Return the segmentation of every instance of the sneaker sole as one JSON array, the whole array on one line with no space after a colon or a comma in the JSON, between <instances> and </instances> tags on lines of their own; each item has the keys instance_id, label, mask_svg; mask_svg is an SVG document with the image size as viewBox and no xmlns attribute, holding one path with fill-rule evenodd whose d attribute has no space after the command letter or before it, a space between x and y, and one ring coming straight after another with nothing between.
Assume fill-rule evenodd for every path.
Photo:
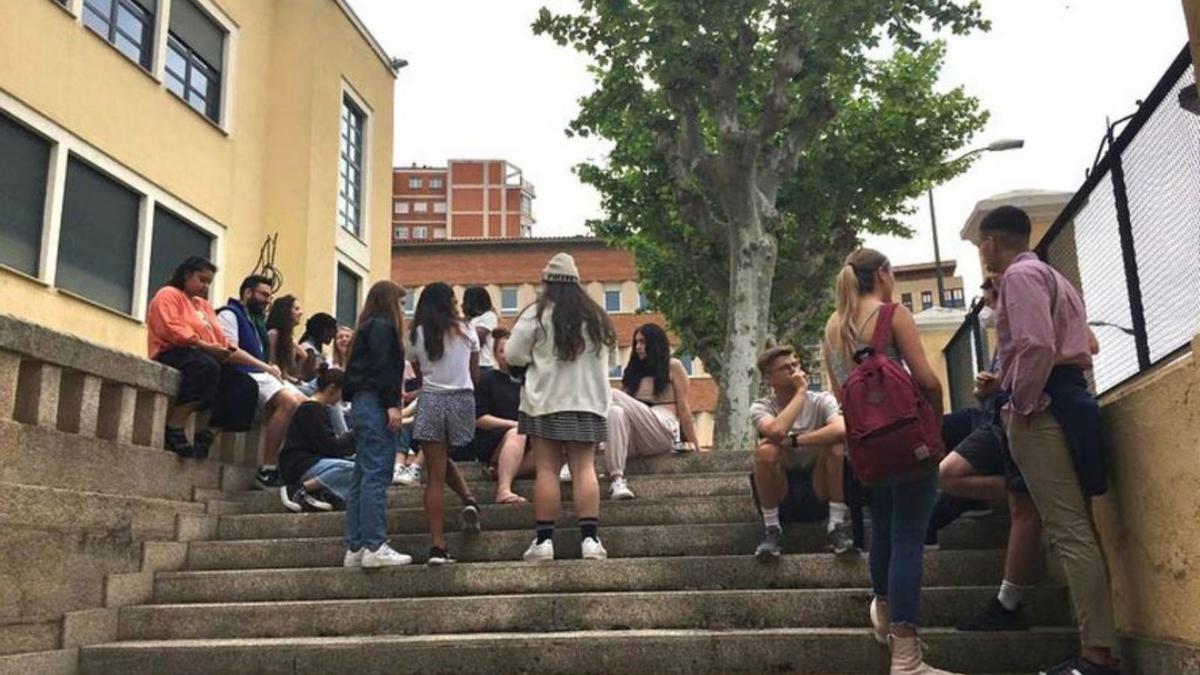
<instances>
[{"instance_id":1,"label":"sneaker sole","mask_svg":"<svg viewBox=\"0 0 1200 675\"><path fill-rule=\"evenodd\" d=\"M409 560L400 562L389 562L369 563L364 560L360 567L367 569L375 569L387 567L394 567L410 565L413 561Z\"/></svg>"},{"instance_id":2,"label":"sneaker sole","mask_svg":"<svg viewBox=\"0 0 1200 675\"><path fill-rule=\"evenodd\" d=\"M585 560L593 560L598 561L607 560L608 558L607 553L600 555L601 554L583 555L580 557Z\"/></svg>"},{"instance_id":3,"label":"sneaker sole","mask_svg":"<svg viewBox=\"0 0 1200 675\"><path fill-rule=\"evenodd\" d=\"M622 494L615 494L611 495L611 499L615 501L621 501L632 500L637 497L632 493L624 493Z\"/></svg>"},{"instance_id":4,"label":"sneaker sole","mask_svg":"<svg viewBox=\"0 0 1200 675\"><path fill-rule=\"evenodd\" d=\"M463 521L463 529L465 533L475 534L481 532L480 519L480 514L478 510L469 508L464 509L462 517Z\"/></svg>"},{"instance_id":5,"label":"sneaker sole","mask_svg":"<svg viewBox=\"0 0 1200 675\"><path fill-rule=\"evenodd\" d=\"M285 488L275 488L280 490L280 500L285 509L293 513L301 513L303 510L303 506L299 503L292 501L287 497L286 492L284 492Z\"/></svg>"},{"instance_id":6,"label":"sneaker sole","mask_svg":"<svg viewBox=\"0 0 1200 675\"><path fill-rule=\"evenodd\" d=\"M546 557L539 555L523 555L523 559L525 562L538 564L543 563L548 563L554 561L554 556Z\"/></svg>"},{"instance_id":7,"label":"sneaker sole","mask_svg":"<svg viewBox=\"0 0 1200 675\"><path fill-rule=\"evenodd\" d=\"M761 562L773 562L778 560L782 557L782 552L777 551L775 552L755 552L754 557Z\"/></svg>"},{"instance_id":8,"label":"sneaker sole","mask_svg":"<svg viewBox=\"0 0 1200 675\"><path fill-rule=\"evenodd\" d=\"M995 511L989 508L990 509L974 510L969 510L962 513L960 517L973 518L983 518L992 515Z\"/></svg>"},{"instance_id":9,"label":"sneaker sole","mask_svg":"<svg viewBox=\"0 0 1200 675\"><path fill-rule=\"evenodd\" d=\"M442 566L455 564L457 561L453 559L432 558L427 561L427 566L434 567L438 567Z\"/></svg>"}]
</instances>

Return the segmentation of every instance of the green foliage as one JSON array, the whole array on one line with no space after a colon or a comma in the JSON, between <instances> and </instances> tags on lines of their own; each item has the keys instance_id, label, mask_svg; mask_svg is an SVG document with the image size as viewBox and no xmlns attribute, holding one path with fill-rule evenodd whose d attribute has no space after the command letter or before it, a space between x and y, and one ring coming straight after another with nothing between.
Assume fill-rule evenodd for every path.
<instances>
[{"instance_id":1,"label":"green foliage","mask_svg":"<svg viewBox=\"0 0 1200 675\"><path fill-rule=\"evenodd\" d=\"M597 89L584 98L567 134L604 137L614 143L606 162L577 167L581 180L598 188L608 219L590 224L597 236L634 251L644 291L653 308L664 313L687 349L701 357L715 376L721 377L728 324L737 312L729 293L735 230L755 231L763 242L777 246L768 331L774 339L804 343L829 311L831 279L863 233L907 233L900 219L907 201L966 167L941 163L983 127L987 116L963 90L936 90L945 45L925 36L945 30L958 34L987 27L977 1L933 0L581 0L579 14L556 15L542 8L533 29L590 56Z\"/></svg>"}]
</instances>

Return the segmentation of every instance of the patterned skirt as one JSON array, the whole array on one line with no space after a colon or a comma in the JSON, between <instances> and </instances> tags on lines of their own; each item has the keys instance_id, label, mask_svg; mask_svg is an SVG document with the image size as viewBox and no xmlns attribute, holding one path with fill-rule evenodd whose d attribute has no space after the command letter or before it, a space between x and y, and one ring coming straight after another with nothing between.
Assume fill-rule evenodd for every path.
<instances>
[{"instance_id":1,"label":"patterned skirt","mask_svg":"<svg viewBox=\"0 0 1200 675\"><path fill-rule=\"evenodd\" d=\"M534 417L520 412L518 419L518 433L557 441L581 443L597 443L606 442L608 438L607 418L592 413L573 411L565 411Z\"/></svg>"}]
</instances>

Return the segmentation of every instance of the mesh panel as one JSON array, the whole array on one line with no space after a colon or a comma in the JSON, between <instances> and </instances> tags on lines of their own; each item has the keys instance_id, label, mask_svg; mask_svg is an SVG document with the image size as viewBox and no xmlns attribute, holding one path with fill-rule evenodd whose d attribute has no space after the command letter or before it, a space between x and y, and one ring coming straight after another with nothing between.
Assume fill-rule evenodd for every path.
<instances>
[{"instance_id":1,"label":"mesh panel","mask_svg":"<svg viewBox=\"0 0 1200 675\"><path fill-rule=\"evenodd\" d=\"M1200 257L1200 116L1182 109L1176 95L1183 87L1195 85L1194 70L1188 67L1121 156L1125 172L1151 361L1156 361L1188 343L1200 330L1200 277L1194 269Z\"/></svg>"},{"instance_id":2,"label":"mesh panel","mask_svg":"<svg viewBox=\"0 0 1200 675\"><path fill-rule=\"evenodd\" d=\"M972 331L966 330L959 332L944 349L946 364L948 384L952 409L956 410L974 405L973 393L975 372L974 363L974 349L972 341Z\"/></svg>"}]
</instances>

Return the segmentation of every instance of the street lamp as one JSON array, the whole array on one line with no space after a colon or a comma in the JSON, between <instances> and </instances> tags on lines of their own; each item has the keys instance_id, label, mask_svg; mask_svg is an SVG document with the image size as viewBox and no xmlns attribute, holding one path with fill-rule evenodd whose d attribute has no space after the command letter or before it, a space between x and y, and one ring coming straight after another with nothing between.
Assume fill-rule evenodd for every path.
<instances>
[{"instance_id":1,"label":"street lamp","mask_svg":"<svg viewBox=\"0 0 1200 675\"><path fill-rule=\"evenodd\" d=\"M942 269L937 229L936 216L932 186L928 190L935 260L935 270L937 285L937 306L944 307L944 275ZM963 160L974 155L986 152L997 152L1018 149L1024 147L1024 139L1001 139L982 147L971 150L943 164L952 164Z\"/></svg>"}]
</instances>

